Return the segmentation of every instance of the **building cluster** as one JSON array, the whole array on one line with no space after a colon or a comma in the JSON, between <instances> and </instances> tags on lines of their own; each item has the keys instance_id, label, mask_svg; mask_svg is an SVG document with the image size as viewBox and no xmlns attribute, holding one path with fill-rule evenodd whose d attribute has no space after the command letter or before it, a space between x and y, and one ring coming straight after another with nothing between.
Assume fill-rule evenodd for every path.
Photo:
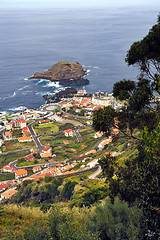
<instances>
[{"instance_id":1,"label":"building cluster","mask_svg":"<svg viewBox=\"0 0 160 240\"><path fill-rule=\"evenodd\" d=\"M75 110L76 113L80 113L82 109L86 111L85 112L84 115L89 118L92 117L94 111L98 110L99 108L103 108L109 106L113 107L115 109L121 109L122 105L123 107L122 103L119 103L114 97L112 93L110 94L108 94L100 91L98 92L93 93L91 97L82 96L76 95L71 99L66 99L65 101L61 102L61 108L64 109L64 107L67 111L72 107L77 107Z\"/></svg>"}]
</instances>

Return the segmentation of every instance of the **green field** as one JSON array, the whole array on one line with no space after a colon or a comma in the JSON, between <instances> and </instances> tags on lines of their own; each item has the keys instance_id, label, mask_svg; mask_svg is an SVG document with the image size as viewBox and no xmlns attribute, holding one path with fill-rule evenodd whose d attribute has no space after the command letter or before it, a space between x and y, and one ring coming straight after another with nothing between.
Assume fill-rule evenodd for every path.
<instances>
[{"instance_id":1,"label":"green field","mask_svg":"<svg viewBox=\"0 0 160 240\"><path fill-rule=\"evenodd\" d=\"M59 131L59 127L54 123L47 123L45 124L33 125L35 131L37 135L48 134L50 133Z\"/></svg>"}]
</instances>

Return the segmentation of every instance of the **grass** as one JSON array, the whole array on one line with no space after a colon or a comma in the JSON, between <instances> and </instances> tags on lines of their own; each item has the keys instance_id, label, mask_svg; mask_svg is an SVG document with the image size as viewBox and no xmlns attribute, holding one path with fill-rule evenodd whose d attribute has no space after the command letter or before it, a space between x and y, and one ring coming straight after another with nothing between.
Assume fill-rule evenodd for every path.
<instances>
[{"instance_id":1,"label":"grass","mask_svg":"<svg viewBox=\"0 0 160 240\"><path fill-rule=\"evenodd\" d=\"M14 179L15 177L14 173L1 173L0 176L0 181L5 181Z\"/></svg>"},{"instance_id":2,"label":"grass","mask_svg":"<svg viewBox=\"0 0 160 240\"><path fill-rule=\"evenodd\" d=\"M40 124L37 126L38 125L34 125L34 129L36 133L36 134L40 135L48 133L48 134L50 133L59 131L59 127L54 123L47 123L45 124Z\"/></svg>"},{"instance_id":3,"label":"grass","mask_svg":"<svg viewBox=\"0 0 160 240\"><path fill-rule=\"evenodd\" d=\"M74 125L70 123L66 123L66 124L59 126L59 130L64 130L74 128Z\"/></svg>"},{"instance_id":4,"label":"grass","mask_svg":"<svg viewBox=\"0 0 160 240\"><path fill-rule=\"evenodd\" d=\"M36 162L36 166L38 164L42 164L46 163L45 159L35 159L32 161L25 161L25 160L21 162L17 163L18 168L19 167L26 166L35 165L35 163L34 161L37 160L38 162L37 164Z\"/></svg>"}]
</instances>

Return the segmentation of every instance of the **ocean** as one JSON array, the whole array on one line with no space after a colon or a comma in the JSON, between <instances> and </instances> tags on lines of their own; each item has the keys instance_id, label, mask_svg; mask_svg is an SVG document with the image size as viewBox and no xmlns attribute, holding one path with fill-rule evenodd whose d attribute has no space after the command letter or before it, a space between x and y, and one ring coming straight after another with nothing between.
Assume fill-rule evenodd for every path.
<instances>
[{"instance_id":1,"label":"ocean","mask_svg":"<svg viewBox=\"0 0 160 240\"><path fill-rule=\"evenodd\" d=\"M86 86L74 86L79 89L85 89L89 94L98 91L112 92L113 84L118 81L124 79L136 80L139 71L137 67L128 67L125 61L126 54L133 42L140 40L146 35L151 27L156 23L158 10L141 8L126 8L84 9L37 9L0 9L0 112L4 112L17 111L19 107L36 108L40 107L45 101L42 96L45 94L52 94L63 88L48 81L40 80L27 80L31 76L36 72L42 72L61 60L72 62L78 61L82 64L84 68L89 70L88 77L90 84Z\"/></svg>"}]
</instances>

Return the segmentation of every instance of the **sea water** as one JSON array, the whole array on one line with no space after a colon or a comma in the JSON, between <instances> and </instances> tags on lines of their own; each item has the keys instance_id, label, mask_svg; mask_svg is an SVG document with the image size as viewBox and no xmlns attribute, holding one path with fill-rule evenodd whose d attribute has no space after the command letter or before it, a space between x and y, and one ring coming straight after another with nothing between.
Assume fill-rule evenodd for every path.
<instances>
[{"instance_id":1,"label":"sea water","mask_svg":"<svg viewBox=\"0 0 160 240\"><path fill-rule=\"evenodd\" d=\"M42 96L45 94L52 94L64 88L56 84L43 80L27 80L31 76L36 72L42 72L49 68L54 64L63 60L71 62L77 61L81 63L84 69L88 69L88 73L87 77L91 83L86 86L75 86L79 89L85 88L89 94L99 90L111 93L114 83L125 78L135 80L140 71L135 67L128 67L125 61L126 54L133 42L140 40L146 35L151 27L156 23L158 11L153 9L121 8L91 9L42 9L0 9L0 112L5 111L12 111L22 107L33 108L37 108L46 102Z\"/></svg>"}]
</instances>

